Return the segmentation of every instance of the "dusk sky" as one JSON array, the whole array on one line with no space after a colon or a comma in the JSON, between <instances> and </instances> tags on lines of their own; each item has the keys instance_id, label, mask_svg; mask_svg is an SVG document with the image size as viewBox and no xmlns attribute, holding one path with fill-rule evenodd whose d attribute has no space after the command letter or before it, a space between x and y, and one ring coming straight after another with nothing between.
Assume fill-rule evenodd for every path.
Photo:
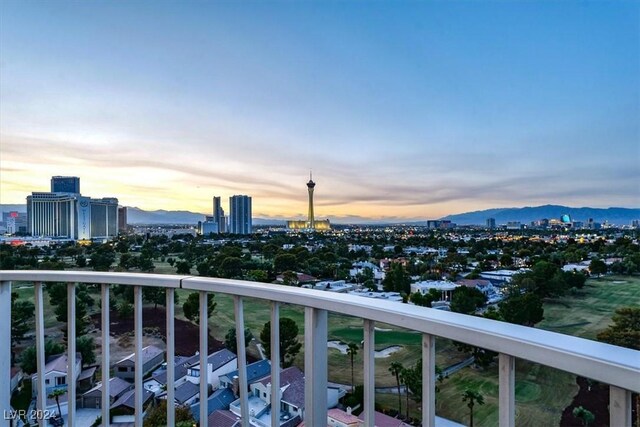
<instances>
[{"instance_id":1,"label":"dusk sky","mask_svg":"<svg viewBox=\"0 0 640 427\"><path fill-rule=\"evenodd\" d=\"M93 197L116 196L122 205L151 209L182 209L211 214L211 198L236 194L253 196L253 216L291 218L305 215L309 169L316 183L316 217L345 217L428 219L448 214L497 207L548 205L640 207L640 1L504 1L274 2L52 1L0 1L0 203L23 203L31 191L48 191L51 175L80 175L82 193Z\"/></svg>"}]
</instances>

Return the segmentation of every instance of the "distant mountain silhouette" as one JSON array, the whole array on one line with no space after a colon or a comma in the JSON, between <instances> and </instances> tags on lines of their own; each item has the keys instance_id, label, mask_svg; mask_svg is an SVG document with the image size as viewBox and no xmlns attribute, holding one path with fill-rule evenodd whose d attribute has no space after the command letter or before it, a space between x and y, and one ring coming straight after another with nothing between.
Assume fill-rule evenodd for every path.
<instances>
[{"instance_id":1,"label":"distant mountain silhouette","mask_svg":"<svg viewBox=\"0 0 640 427\"><path fill-rule=\"evenodd\" d=\"M620 208L615 207L607 208L595 208L583 207L577 208L558 205L543 205L545 206L514 208L507 208L491 209L464 213L446 216L440 219L449 220L459 225L485 225L488 218L494 218L497 225L505 223L509 221L518 221L524 224L529 224L530 222L542 219L559 219L562 215L567 214L575 221L586 221L590 218L597 222L601 223L605 221L618 225L629 225L632 220L640 219L640 209Z\"/></svg>"},{"instance_id":2,"label":"distant mountain silhouette","mask_svg":"<svg viewBox=\"0 0 640 427\"><path fill-rule=\"evenodd\" d=\"M189 211L169 211L165 210L147 211L134 207L128 207L127 215L129 224L197 224L197 221L205 221L205 214L191 212ZM252 218L253 225L286 225L286 221L275 219Z\"/></svg>"},{"instance_id":3,"label":"distant mountain silhouette","mask_svg":"<svg viewBox=\"0 0 640 427\"><path fill-rule=\"evenodd\" d=\"M600 223L605 221L618 225L629 225L632 220L640 219L640 209L618 208L614 207L605 209L584 207L578 208L556 205L546 205L535 207L509 208L501 208L470 212L445 216L442 220L450 220L459 225L485 225L488 218L495 218L497 225L504 224L509 221L519 221L524 224L528 224L533 221L545 218L550 219L554 218L559 219L562 214L569 214L573 220L586 221L591 218ZM146 211L136 207L128 207L128 224L195 224L199 221L204 221L205 214L186 211L172 211L164 210ZM331 222L335 224L399 224L426 225L426 221L405 220L400 218L373 219L356 216L344 216L342 217L330 217ZM278 218L253 218L253 224L257 226L263 225L286 226L286 220ZM17 211L26 213L26 204L1 204L0 212Z\"/></svg>"}]
</instances>

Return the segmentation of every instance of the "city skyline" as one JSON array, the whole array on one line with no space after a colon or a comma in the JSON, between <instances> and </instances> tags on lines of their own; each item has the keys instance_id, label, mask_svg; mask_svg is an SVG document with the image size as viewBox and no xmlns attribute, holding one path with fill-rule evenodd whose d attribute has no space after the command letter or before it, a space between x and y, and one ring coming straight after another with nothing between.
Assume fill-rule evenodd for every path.
<instances>
[{"instance_id":1,"label":"city skyline","mask_svg":"<svg viewBox=\"0 0 640 427\"><path fill-rule=\"evenodd\" d=\"M252 194L255 217L305 218L308 204L303 184L310 168L319 183L315 207L317 217L353 216L367 218L423 219L488 208L553 204L600 207L640 207L640 43L637 2L549 2L518 4L506 2L431 2L388 5L377 3L303 4L271 3L206 5L193 3L27 3L6 1L0 9L0 143L0 192L3 204L22 203L31 191L47 191L50 176L80 176L87 195L117 196L121 204L143 208L210 212L212 195Z\"/></svg>"}]
</instances>

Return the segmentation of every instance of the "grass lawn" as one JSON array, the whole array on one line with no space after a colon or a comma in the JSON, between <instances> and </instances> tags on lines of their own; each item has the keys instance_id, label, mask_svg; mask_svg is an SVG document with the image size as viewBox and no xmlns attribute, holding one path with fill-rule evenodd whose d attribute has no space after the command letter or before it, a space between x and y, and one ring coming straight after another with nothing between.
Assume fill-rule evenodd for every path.
<instances>
[{"instance_id":1,"label":"grass lawn","mask_svg":"<svg viewBox=\"0 0 640 427\"><path fill-rule=\"evenodd\" d=\"M545 302L544 309L544 320L537 325L538 328L556 332L595 340L598 333L606 328L611 322L611 318L616 308L628 305L640 305L640 277L618 276L608 276L598 279L589 279L584 288L575 295L571 295Z\"/></svg>"}]
</instances>

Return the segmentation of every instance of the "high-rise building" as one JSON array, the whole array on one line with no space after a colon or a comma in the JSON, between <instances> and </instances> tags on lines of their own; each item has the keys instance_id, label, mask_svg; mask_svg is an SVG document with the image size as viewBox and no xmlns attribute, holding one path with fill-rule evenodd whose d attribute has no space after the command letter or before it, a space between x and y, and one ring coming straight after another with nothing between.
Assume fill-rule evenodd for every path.
<instances>
[{"instance_id":1,"label":"high-rise building","mask_svg":"<svg viewBox=\"0 0 640 427\"><path fill-rule=\"evenodd\" d=\"M217 225L217 233L224 233L227 231L225 214L224 210L221 205L221 197L217 196L213 196L213 220Z\"/></svg>"},{"instance_id":2,"label":"high-rise building","mask_svg":"<svg viewBox=\"0 0 640 427\"><path fill-rule=\"evenodd\" d=\"M118 236L118 199L112 198L93 199L88 197L83 197L79 192L79 177L60 177L56 176L51 178L51 187L61 191L53 192L33 192L27 199L27 232L34 236L58 238L76 240L109 239Z\"/></svg>"},{"instance_id":3,"label":"high-rise building","mask_svg":"<svg viewBox=\"0 0 640 427\"><path fill-rule=\"evenodd\" d=\"M91 222L90 231L90 235L91 239L110 239L116 237L118 234L118 199L114 198L102 198L100 199L90 199Z\"/></svg>"},{"instance_id":4,"label":"high-rise building","mask_svg":"<svg viewBox=\"0 0 640 427\"><path fill-rule=\"evenodd\" d=\"M32 195L27 197L27 232L33 236L42 237L48 237L74 239L78 239L77 210L78 198L75 194L63 193L32 192Z\"/></svg>"},{"instance_id":5,"label":"high-rise building","mask_svg":"<svg viewBox=\"0 0 640 427\"><path fill-rule=\"evenodd\" d=\"M80 194L80 177L62 176L53 176L51 179L51 192L54 193L58 192L65 193L69 193Z\"/></svg>"},{"instance_id":6,"label":"high-rise building","mask_svg":"<svg viewBox=\"0 0 640 427\"><path fill-rule=\"evenodd\" d=\"M127 207L123 206L118 208L118 229L119 233L123 233L127 231L128 222L127 215Z\"/></svg>"},{"instance_id":7,"label":"high-rise building","mask_svg":"<svg viewBox=\"0 0 640 427\"><path fill-rule=\"evenodd\" d=\"M488 218L486 221L486 228L491 229L495 229L496 225L496 221L495 218Z\"/></svg>"},{"instance_id":8,"label":"high-rise building","mask_svg":"<svg viewBox=\"0 0 640 427\"><path fill-rule=\"evenodd\" d=\"M235 234L250 234L252 231L252 202L251 197L244 195L235 195L230 197L229 202L230 206L229 225L229 232Z\"/></svg>"},{"instance_id":9,"label":"high-rise building","mask_svg":"<svg viewBox=\"0 0 640 427\"><path fill-rule=\"evenodd\" d=\"M5 229L6 233L10 234L21 233L27 233L27 214L24 212L11 211L9 212L2 212L2 223Z\"/></svg>"}]
</instances>

